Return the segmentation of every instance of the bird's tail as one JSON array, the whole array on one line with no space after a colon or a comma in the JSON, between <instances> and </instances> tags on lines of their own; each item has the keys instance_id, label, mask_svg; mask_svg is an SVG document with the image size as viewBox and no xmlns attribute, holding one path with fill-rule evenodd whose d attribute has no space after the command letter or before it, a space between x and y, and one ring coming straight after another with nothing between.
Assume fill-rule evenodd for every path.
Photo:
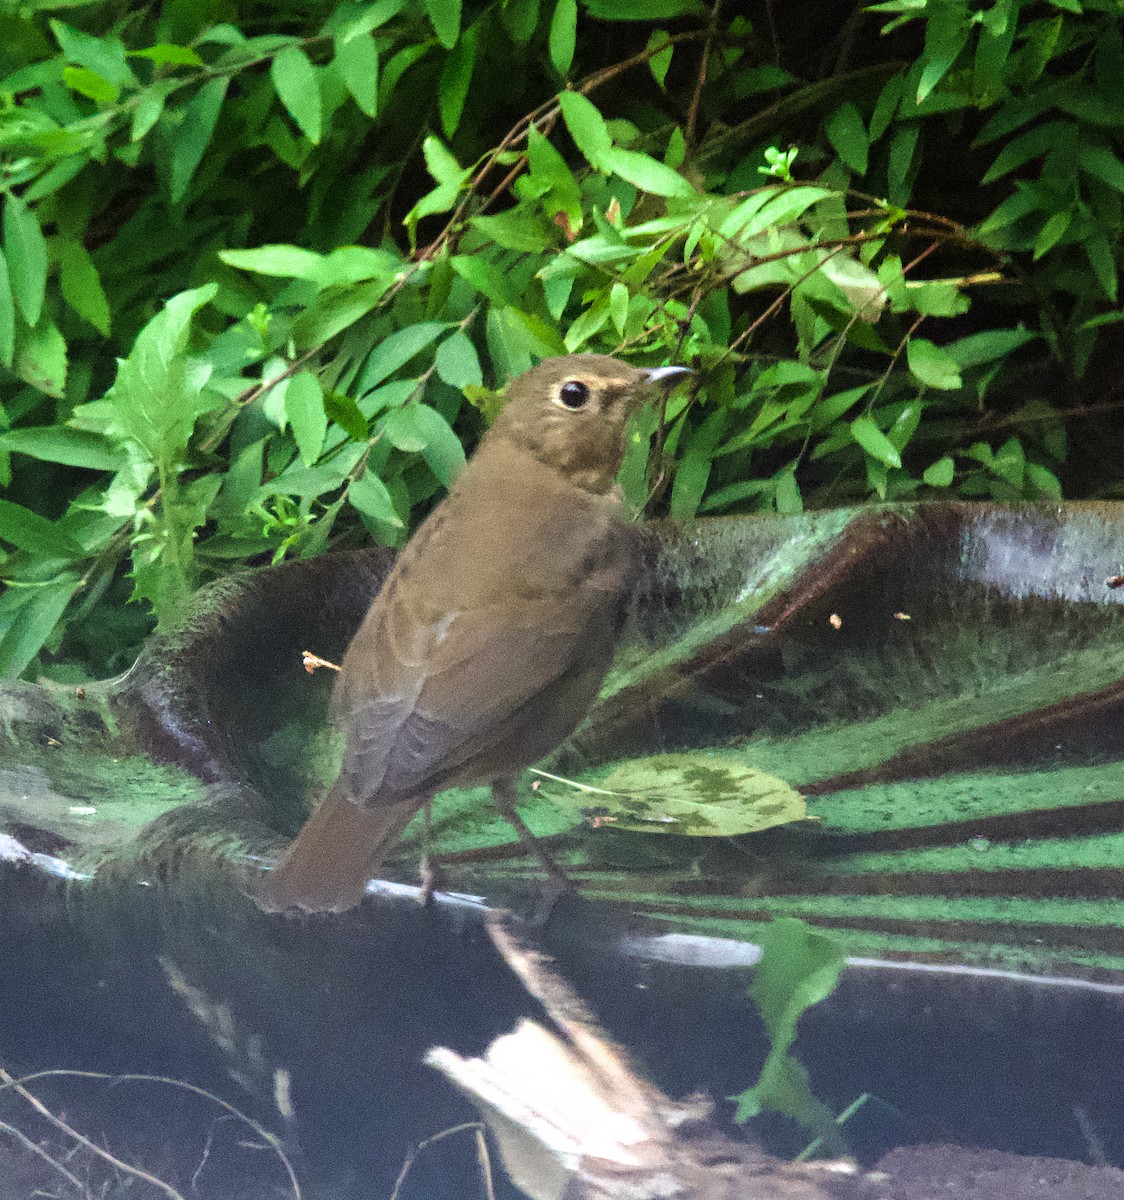
<instances>
[{"instance_id":1,"label":"bird's tail","mask_svg":"<svg viewBox=\"0 0 1124 1200\"><path fill-rule=\"evenodd\" d=\"M307 912L339 912L352 908L359 902L369 879L420 806L419 798L365 809L353 802L345 783L338 779L302 828L277 868L269 874L255 898L265 911L303 910Z\"/></svg>"}]
</instances>

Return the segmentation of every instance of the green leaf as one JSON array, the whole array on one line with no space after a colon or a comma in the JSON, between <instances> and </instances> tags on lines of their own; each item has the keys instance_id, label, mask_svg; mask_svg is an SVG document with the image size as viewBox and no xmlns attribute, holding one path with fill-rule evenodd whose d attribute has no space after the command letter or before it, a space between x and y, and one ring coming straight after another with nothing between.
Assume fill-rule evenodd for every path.
<instances>
[{"instance_id":1,"label":"green leaf","mask_svg":"<svg viewBox=\"0 0 1124 1200\"><path fill-rule=\"evenodd\" d=\"M818 431L824 430L836 421L869 393L871 385L862 385L825 397L817 402L811 414L813 428Z\"/></svg>"},{"instance_id":2,"label":"green leaf","mask_svg":"<svg viewBox=\"0 0 1124 1200\"><path fill-rule=\"evenodd\" d=\"M318 376L311 371L302 371L286 381L284 393L284 411L293 432L302 461L311 467L321 453L327 430L327 419L322 388Z\"/></svg>"},{"instance_id":3,"label":"green leaf","mask_svg":"<svg viewBox=\"0 0 1124 1200\"><path fill-rule=\"evenodd\" d=\"M35 327L20 330L17 339L13 367L17 374L28 383L45 394L60 399L64 393L68 363L67 346L61 333L45 312Z\"/></svg>"},{"instance_id":4,"label":"green leaf","mask_svg":"<svg viewBox=\"0 0 1124 1200\"><path fill-rule=\"evenodd\" d=\"M898 124L890 141L887 168L887 188L889 200L895 204L904 203L908 197L909 180L915 166L920 130L916 122Z\"/></svg>"},{"instance_id":5,"label":"green leaf","mask_svg":"<svg viewBox=\"0 0 1124 1200\"><path fill-rule=\"evenodd\" d=\"M530 211L521 206L493 216L474 216L470 223L488 238L505 248L539 255L554 241L544 230L546 225Z\"/></svg>"},{"instance_id":6,"label":"green leaf","mask_svg":"<svg viewBox=\"0 0 1124 1200\"><path fill-rule=\"evenodd\" d=\"M121 88L136 87L139 83L128 64L123 44L119 38L111 35L98 37L79 30L51 18L50 27L67 60L98 74Z\"/></svg>"},{"instance_id":7,"label":"green leaf","mask_svg":"<svg viewBox=\"0 0 1124 1200\"><path fill-rule=\"evenodd\" d=\"M492 263L479 254L474 255L455 255L449 260L453 269L479 293L498 305L514 305L516 298L505 275Z\"/></svg>"},{"instance_id":8,"label":"green leaf","mask_svg":"<svg viewBox=\"0 0 1124 1200\"><path fill-rule=\"evenodd\" d=\"M826 122L824 131L835 152L847 167L857 175L865 175L867 168L869 144L866 128L858 108L849 101L839 107Z\"/></svg>"},{"instance_id":9,"label":"green leaf","mask_svg":"<svg viewBox=\"0 0 1124 1200\"><path fill-rule=\"evenodd\" d=\"M612 139L605 121L598 109L584 96L574 91L563 91L559 96L559 102L565 124L579 151L595 169L610 170L604 166L605 159L612 149Z\"/></svg>"},{"instance_id":10,"label":"green leaf","mask_svg":"<svg viewBox=\"0 0 1124 1200\"><path fill-rule=\"evenodd\" d=\"M4 254L0 250L0 363L10 367L13 361L15 342L15 308L8 267Z\"/></svg>"},{"instance_id":11,"label":"green leaf","mask_svg":"<svg viewBox=\"0 0 1124 1200\"><path fill-rule=\"evenodd\" d=\"M1124 164L1107 145L1083 145L1080 151L1080 167L1118 192L1124 192Z\"/></svg>"},{"instance_id":12,"label":"green leaf","mask_svg":"<svg viewBox=\"0 0 1124 1200\"><path fill-rule=\"evenodd\" d=\"M945 353L952 357L960 368L964 369L1004 359L1025 344L1036 339L1040 335L1021 327L1013 329L993 329L961 338L943 347Z\"/></svg>"},{"instance_id":13,"label":"green leaf","mask_svg":"<svg viewBox=\"0 0 1124 1200\"><path fill-rule=\"evenodd\" d=\"M1032 259L1037 261L1058 243L1070 227L1073 213L1067 209L1052 214L1046 221L1035 240Z\"/></svg>"},{"instance_id":14,"label":"green leaf","mask_svg":"<svg viewBox=\"0 0 1124 1200\"><path fill-rule=\"evenodd\" d=\"M321 466L316 467L290 466L278 476L264 483L260 490L260 495L267 496L278 494L299 496L304 499L321 495L339 488L343 480L340 469L334 466L329 467Z\"/></svg>"},{"instance_id":15,"label":"green leaf","mask_svg":"<svg viewBox=\"0 0 1124 1200\"><path fill-rule=\"evenodd\" d=\"M439 41L447 49L452 49L459 37L461 24L461 0L424 0L425 7Z\"/></svg>"},{"instance_id":16,"label":"green leaf","mask_svg":"<svg viewBox=\"0 0 1124 1200\"><path fill-rule=\"evenodd\" d=\"M405 46L390 58L382 75L379 91L379 109L385 112L390 97L398 82L405 73L431 50L433 44L432 40L428 40Z\"/></svg>"},{"instance_id":17,"label":"green leaf","mask_svg":"<svg viewBox=\"0 0 1124 1200\"><path fill-rule=\"evenodd\" d=\"M672 487L670 509L673 519L686 519L694 516L708 483L713 464L714 455L727 425L727 409L718 409L708 415L704 421L696 428L683 448L681 459L676 469Z\"/></svg>"},{"instance_id":18,"label":"green leaf","mask_svg":"<svg viewBox=\"0 0 1124 1200\"><path fill-rule=\"evenodd\" d=\"M996 452L990 466L992 471L1014 487L1021 489L1024 479L1026 460L1021 441L1017 436L1011 436Z\"/></svg>"},{"instance_id":19,"label":"green leaf","mask_svg":"<svg viewBox=\"0 0 1124 1200\"><path fill-rule=\"evenodd\" d=\"M137 443L151 462L171 466L177 462L190 439L197 417L213 405L213 399L202 395L203 374L190 368L185 355L193 313L213 299L219 287L213 283L175 295L141 330L128 357L119 361L117 376L110 395L112 417L107 428L110 435Z\"/></svg>"},{"instance_id":20,"label":"green leaf","mask_svg":"<svg viewBox=\"0 0 1124 1200\"><path fill-rule=\"evenodd\" d=\"M886 435L891 444L896 447L899 453L903 452L919 426L925 405L916 399L906 404L886 431Z\"/></svg>"},{"instance_id":21,"label":"green leaf","mask_svg":"<svg viewBox=\"0 0 1124 1200\"><path fill-rule=\"evenodd\" d=\"M870 120L868 137L871 145L879 140L889 126L898 110L905 79L899 74L894 74L886 83L880 93Z\"/></svg>"},{"instance_id":22,"label":"green leaf","mask_svg":"<svg viewBox=\"0 0 1124 1200\"><path fill-rule=\"evenodd\" d=\"M378 110L379 57L377 43L373 37L366 35L347 38L339 35L335 42L334 66L360 110L369 117L374 118Z\"/></svg>"},{"instance_id":23,"label":"green leaf","mask_svg":"<svg viewBox=\"0 0 1124 1200\"><path fill-rule=\"evenodd\" d=\"M664 163L674 169L680 169L686 157L686 143L682 129L677 125L670 134L664 156ZM684 253L684 261L689 260L693 251L693 246L689 251L685 246ZM696 226L700 238L703 230L701 221Z\"/></svg>"},{"instance_id":24,"label":"green leaf","mask_svg":"<svg viewBox=\"0 0 1124 1200\"><path fill-rule=\"evenodd\" d=\"M414 410L421 406L416 403L408 403L389 411L383 419L380 426L382 434L393 447L406 453L415 454L421 451L425 445L425 439L414 416Z\"/></svg>"},{"instance_id":25,"label":"green leaf","mask_svg":"<svg viewBox=\"0 0 1124 1200\"><path fill-rule=\"evenodd\" d=\"M205 65L199 55L192 49L185 46L169 43L159 43L151 47L126 52L131 57L138 57L150 59L156 66L164 66L168 65L201 67Z\"/></svg>"},{"instance_id":26,"label":"green leaf","mask_svg":"<svg viewBox=\"0 0 1124 1200\"><path fill-rule=\"evenodd\" d=\"M332 251L299 276L310 280L322 288L350 285L374 279L389 285L398 275L403 265L400 257L386 250L362 246L342 246Z\"/></svg>"},{"instance_id":27,"label":"green leaf","mask_svg":"<svg viewBox=\"0 0 1124 1200\"><path fill-rule=\"evenodd\" d=\"M901 468L901 460L899 451L870 416L863 416L852 421L850 428L853 439L873 458L889 467Z\"/></svg>"},{"instance_id":28,"label":"green leaf","mask_svg":"<svg viewBox=\"0 0 1124 1200\"><path fill-rule=\"evenodd\" d=\"M68 87L82 95L99 103L113 105L120 97L120 88L99 74L84 67L66 67L63 71L63 81Z\"/></svg>"},{"instance_id":29,"label":"green leaf","mask_svg":"<svg viewBox=\"0 0 1124 1200\"><path fill-rule=\"evenodd\" d=\"M1098 281L1111 301L1115 302L1117 294L1117 272L1115 256L1111 245L1103 232L1094 228L1083 240L1082 245Z\"/></svg>"},{"instance_id":30,"label":"green leaf","mask_svg":"<svg viewBox=\"0 0 1124 1200\"><path fill-rule=\"evenodd\" d=\"M279 98L302 133L315 145L320 142L322 117L320 93L315 69L305 52L297 46L289 46L279 52L273 60L270 75Z\"/></svg>"},{"instance_id":31,"label":"green leaf","mask_svg":"<svg viewBox=\"0 0 1124 1200\"><path fill-rule=\"evenodd\" d=\"M582 311L570 325L565 335L565 348L568 353L576 352L608 323L610 316L608 305L601 301Z\"/></svg>"},{"instance_id":32,"label":"green leaf","mask_svg":"<svg viewBox=\"0 0 1124 1200\"><path fill-rule=\"evenodd\" d=\"M946 455L932 463L923 473L922 478L927 485L934 487L947 487L952 483L955 471L954 459L950 456Z\"/></svg>"},{"instance_id":33,"label":"green leaf","mask_svg":"<svg viewBox=\"0 0 1124 1200\"><path fill-rule=\"evenodd\" d=\"M130 129L130 141L135 143L144 139L156 124L164 111L168 92L165 87L154 85L141 94L134 109Z\"/></svg>"},{"instance_id":34,"label":"green leaf","mask_svg":"<svg viewBox=\"0 0 1124 1200\"><path fill-rule=\"evenodd\" d=\"M668 43L670 36L666 30L656 29L650 34L646 47L649 52L662 46L666 47L651 56L648 61L649 68L658 86L663 89L665 85L666 76L672 61L674 47Z\"/></svg>"},{"instance_id":35,"label":"green leaf","mask_svg":"<svg viewBox=\"0 0 1124 1200\"><path fill-rule=\"evenodd\" d=\"M371 353L355 387L356 395L361 398L433 343L452 326L444 322L424 322L399 330L382 341Z\"/></svg>"},{"instance_id":36,"label":"green leaf","mask_svg":"<svg viewBox=\"0 0 1124 1200\"><path fill-rule=\"evenodd\" d=\"M432 177L440 184L458 188L464 184L471 173L469 169L462 168L456 159L439 139L429 135L423 142L423 155L428 170Z\"/></svg>"},{"instance_id":37,"label":"green leaf","mask_svg":"<svg viewBox=\"0 0 1124 1200\"><path fill-rule=\"evenodd\" d=\"M782 471L776 476L774 498L777 512L783 515L798 515L803 512L803 499L795 475L794 469L789 468Z\"/></svg>"},{"instance_id":38,"label":"green leaf","mask_svg":"<svg viewBox=\"0 0 1124 1200\"><path fill-rule=\"evenodd\" d=\"M968 40L970 27L964 6L954 3L931 5L927 10L928 15L924 51L920 61L923 65L917 86L916 102L920 105L944 77L955 62Z\"/></svg>"},{"instance_id":39,"label":"green leaf","mask_svg":"<svg viewBox=\"0 0 1124 1200\"><path fill-rule=\"evenodd\" d=\"M469 337L462 331L458 330L440 343L436 351L435 360L436 371L440 379L454 388L461 389L472 386L482 386L483 378L477 350Z\"/></svg>"},{"instance_id":40,"label":"green leaf","mask_svg":"<svg viewBox=\"0 0 1124 1200\"><path fill-rule=\"evenodd\" d=\"M385 419L383 428L388 440L399 449L412 453L420 452L433 473L445 487L449 487L465 463L463 447L448 423L434 408L415 402L393 410Z\"/></svg>"},{"instance_id":41,"label":"green leaf","mask_svg":"<svg viewBox=\"0 0 1124 1200\"><path fill-rule=\"evenodd\" d=\"M783 1043L786 1050L795 1037L797 1020L802 1013L831 994L845 965L845 957L838 943L826 935L814 931L801 920L781 917L771 922L762 943L762 959L755 972L750 991L775 1049Z\"/></svg>"},{"instance_id":42,"label":"green leaf","mask_svg":"<svg viewBox=\"0 0 1124 1200\"><path fill-rule=\"evenodd\" d=\"M664 197L693 197L697 194L690 182L677 172L663 163L643 153L611 146L602 156L602 169L611 171L646 193Z\"/></svg>"},{"instance_id":43,"label":"green leaf","mask_svg":"<svg viewBox=\"0 0 1124 1200\"><path fill-rule=\"evenodd\" d=\"M619 336L623 337L627 320L630 299L628 289L626 285L618 281L613 284L610 293L610 315Z\"/></svg>"},{"instance_id":44,"label":"green leaf","mask_svg":"<svg viewBox=\"0 0 1124 1200\"><path fill-rule=\"evenodd\" d=\"M831 197L834 193L826 188L804 185L789 187L767 187L750 196L733 210L720 226L720 233L725 237L737 237L743 242L770 228L786 224L798 217L813 205Z\"/></svg>"},{"instance_id":45,"label":"green leaf","mask_svg":"<svg viewBox=\"0 0 1124 1200\"><path fill-rule=\"evenodd\" d=\"M796 1037L798 1022L803 1012L832 993L846 961L839 944L795 918L775 918L768 928L762 943L762 957L749 992L761 1015L772 1046L756 1085L739 1096L736 1120L743 1121L767 1109L793 1118L823 1137L830 1153L839 1153L841 1140L831 1112L814 1096L805 1069L789 1052Z\"/></svg>"},{"instance_id":46,"label":"green leaf","mask_svg":"<svg viewBox=\"0 0 1124 1200\"><path fill-rule=\"evenodd\" d=\"M1054 146L1071 142L1078 134L1073 122L1051 121L1038 126L1008 141L980 181L984 184L993 182L1037 157L1048 153Z\"/></svg>"},{"instance_id":47,"label":"green leaf","mask_svg":"<svg viewBox=\"0 0 1124 1200\"><path fill-rule=\"evenodd\" d=\"M56 627L80 583L78 574L65 574L47 584L28 589L26 596L15 597L12 591L0 599L0 603L10 599L16 600L3 615L7 627L0 641L0 673L11 678L20 675L32 661Z\"/></svg>"},{"instance_id":48,"label":"green leaf","mask_svg":"<svg viewBox=\"0 0 1124 1200\"><path fill-rule=\"evenodd\" d=\"M478 37L477 25L473 25L466 31L449 53L442 71L438 89L439 107L443 129L447 137L452 138L459 125L474 70Z\"/></svg>"},{"instance_id":49,"label":"green leaf","mask_svg":"<svg viewBox=\"0 0 1124 1200\"><path fill-rule=\"evenodd\" d=\"M354 400L347 396L339 393L333 393L324 397L324 408L329 419L337 424L347 433L349 438L355 441L365 441L368 436L368 422Z\"/></svg>"},{"instance_id":50,"label":"green leaf","mask_svg":"<svg viewBox=\"0 0 1124 1200\"><path fill-rule=\"evenodd\" d=\"M557 72L564 77L568 75L572 64L576 46L577 0L557 0L549 30L549 54L551 62Z\"/></svg>"},{"instance_id":51,"label":"green leaf","mask_svg":"<svg viewBox=\"0 0 1124 1200\"><path fill-rule=\"evenodd\" d=\"M172 204L177 204L183 199L213 135L229 82L229 78L221 77L207 82L182 109L182 121L170 134L172 146L169 186L169 193Z\"/></svg>"},{"instance_id":52,"label":"green leaf","mask_svg":"<svg viewBox=\"0 0 1124 1200\"><path fill-rule=\"evenodd\" d=\"M303 313L293 322L292 335L299 348L319 347L367 314L378 304L390 286L389 278L377 278L334 294L330 293Z\"/></svg>"},{"instance_id":53,"label":"green leaf","mask_svg":"<svg viewBox=\"0 0 1124 1200\"><path fill-rule=\"evenodd\" d=\"M911 338L907 346L907 360L910 372L920 383L938 390L954 390L962 386L959 363L948 351L923 338Z\"/></svg>"},{"instance_id":54,"label":"green leaf","mask_svg":"<svg viewBox=\"0 0 1124 1200\"><path fill-rule=\"evenodd\" d=\"M509 307L491 307L487 313L486 324L487 345L497 379L509 380L531 366L532 360L525 329L513 317L514 310ZM491 397L478 396L471 401L487 412L491 404Z\"/></svg>"},{"instance_id":55,"label":"green leaf","mask_svg":"<svg viewBox=\"0 0 1124 1200\"><path fill-rule=\"evenodd\" d=\"M542 202L547 216L552 217L559 213L564 213L575 236L582 224L582 206L580 189L574 176L562 155L533 125L529 131L527 148L531 182L538 188L545 186L548 190Z\"/></svg>"},{"instance_id":56,"label":"green leaf","mask_svg":"<svg viewBox=\"0 0 1124 1200\"><path fill-rule=\"evenodd\" d=\"M97 269L82 243L70 238L60 237L56 243L56 251L60 266L60 287L64 299L77 314L86 320L104 336L108 336L110 331L110 309Z\"/></svg>"},{"instance_id":57,"label":"green leaf","mask_svg":"<svg viewBox=\"0 0 1124 1200\"><path fill-rule=\"evenodd\" d=\"M24 507L8 500L0 499L0 540L34 555L50 558L79 559L85 555L82 547L71 537L58 529L55 523Z\"/></svg>"},{"instance_id":58,"label":"green leaf","mask_svg":"<svg viewBox=\"0 0 1124 1200\"><path fill-rule=\"evenodd\" d=\"M955 316L968 311L969 303L967 298L954 284L941 281L911 281L905 284L906 301L920 314L940 316Z\"/></svg>"},{"instance_id":59,"label":"green leaf","mask_svg":"<svg viewBox=\"0 0 1124 1200\"><path fill-rule=\"evenodd\" d=\"M224 250L219 252L219 259L236 268L271 276L311 279L322 266L323 256L297 246L277 244L242 250Z\"/></svg>"},{"instance_id":60,"label":"green leaf","mask_svg":"<svg viewBox=\"0 0 1124 1200\"><path fill-rule=\"evenodd\" d=\"M409 0L375 0L375 2L365 5L362 15L357 17L344 28L341 35L344 40L362 37L385 24L396 16L405 8Z\"/></svg>"},{"instance_id":61,"label":"green leaf","mask_svg":"<svg viewBox=\"0 0 1124 1200\"><path fill-rule=\"evenodd\" d=\"M566 354L566 344L555 326L534 314L525 312L515 307L511 307L504 310L510 321L512 327L520 331L525 345L531 354L538 358L558 356Z\"/></svg>"},{"instance_id":62,"label":"green leaf","mask_svg":"<svg viewBox=\"0 0 1124 1200\"><path fill-rule=\"evenodd\" d=\"M1057 501L1062 500L1062 491L1060 482L1055 474L1043 465L1034 463L1026 463L1026 476L1028 481L1039 495Z\"/></svg>"},{"instance_id":63,"label":"green leaf","mask_svg":"<svg viewBox=\"0 0 1124 1200\"><path fill-rule=\"evenodd\" d=\"M586 6L591 15L600 19L615 21L639 21L666 20L687 15L701 16L706 14L706 10L699 0L586 0Z\"/></svg>"},{"instance_id":64,"label":"green leaf","mask_svg":"<svg viewBox=\"0 0 1124 1200\"><path fill-rule=\"evenodd\" d=\"M360 478L351 484L348 489L348 500L355 509L364 515L398 528L403 527L403 522L397 514L393 500L384 482L368 467Z\"/></svg>"},{"instance_id":65,"label":"green leaf","mask_svg":"<svg viewBox=\"0 0 1124 1200\"><path fill-rule=\"evenodd\" d=\"M98 471L116 471L125 466L127 459L125 452L109 443L100 433L63 426L17 427L0 436L0 448L19 453L41 460Z\"/></svg>"},{"instance_id":66,"label":"green leaf","mask_svg":"<svg viewBox=\"0 0 1124 1200\"><path fill-rule=\"evenodd\" d=\"M538 25L540 4L538 0L508 0L502 6L500 12L501 21L515 43L521 46L526 44L532 37Z\"/></svg>"},{"instance_id":67,"label":"green leaf","mask_svg":"<svg viewBox=\"0 0 1124 1200\"><path fill-rule=\"evenodd\" d=\"M28 325L34 326L38 323L44 300L48 261L47 246L36 215L21 199L10 193L5 198L3 214L3 247L12 293L18 307Z\"/></svg>"},{"instance_id":68,"label":"green leaf","mask_svg":"<svg viewBox=\"0 0 1124 1200\"><path fill-rule=\"evenodd\" d=\"M736 836L806 819L805 800L782 780L747 765L742 757L708 751L669 753L625 761L596 787L578 784L559 792L553 789L551 797L597 818L599 824L637 832L708 837ZM556 783L572 782L547 776Z\"/></svg>"}]
</instances>

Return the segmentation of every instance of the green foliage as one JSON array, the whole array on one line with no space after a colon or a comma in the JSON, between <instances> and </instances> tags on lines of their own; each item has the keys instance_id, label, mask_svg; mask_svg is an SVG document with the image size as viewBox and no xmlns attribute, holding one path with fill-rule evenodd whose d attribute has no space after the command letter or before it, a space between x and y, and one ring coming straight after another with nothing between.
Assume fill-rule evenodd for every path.
<instances>
[{"instance_id":1,"label":"green foliage","mask_svg":"<svg viewBox=\"0 0 1124 1200\"><path fill-rule=\"evenodd\" d=\"M805 1067L790 1053L801 1014L830 995L846 962L843 952L833 939L814 930L797 918L775 918L769 926L763 940L761 961L756 968L750 994L759 1010L771 1047L756 1084L736 1097L736 1119L743 1122L765 1111L776 1112L795 1120L815 1135L830 1154L847 1153L831 1111L814 1096Z\"/></svg>"},{"instance_id":2,"label":"green foliage","mask_svg":"<svg viewBox=\"0 0 1124 1200\"><path fill-rule=\"evenodd\" d=\"M377 540L397 545L452 480L510 378L542 356L577 351L618 352L640 363L690 362L697 381L636 425L623 479L632 509L683 516L949 494L1009 499L1057 497L1068 448L1059 388L1029 390L1019 368L1044 364L1076 380L1114 328L1124 172L1117 82L1124 66L1120 19L1109 0L1040 7L1008 0L983 8L925 0L875 5L850 61L789 61L805 18L782 16L773 33L692 0L342 0L304 7L170 0L157 9L31 3L0 15L0 482L9 490L0 522L0 670L115 668L150 621L173 622L193 587L228 569ZM139 602L114 629L117 647L96 645L128 594Z\"/></svg>"}]
</instances>

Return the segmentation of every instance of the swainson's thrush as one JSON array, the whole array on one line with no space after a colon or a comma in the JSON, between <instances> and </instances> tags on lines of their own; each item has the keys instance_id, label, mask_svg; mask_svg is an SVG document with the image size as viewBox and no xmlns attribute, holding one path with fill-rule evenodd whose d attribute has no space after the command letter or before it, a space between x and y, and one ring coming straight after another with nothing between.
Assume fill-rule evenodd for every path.
<instances>
[{"instance_id":1,"label":"swainson's thrush","mask_svg":"<svg viewBox=\"0 0 1124 1200\"><path fill-rule=\"evenodd\" d=\"M571 734L595 698L618 640L636 570L635 538L612 487L625 450L625 424L653 384L670 385L687 373L682 367L639 369L607 356L584 354L546 360L510 382L504 407L448 495L432 512L398 558L346 653L333 695L333 714L347 741L341 773L263 889L260 901L267 908L337 912L354 906L387 851L419 808L444 787L490 784L504 814L514 817L514 779Z\"/></svg>"}]
</instances>

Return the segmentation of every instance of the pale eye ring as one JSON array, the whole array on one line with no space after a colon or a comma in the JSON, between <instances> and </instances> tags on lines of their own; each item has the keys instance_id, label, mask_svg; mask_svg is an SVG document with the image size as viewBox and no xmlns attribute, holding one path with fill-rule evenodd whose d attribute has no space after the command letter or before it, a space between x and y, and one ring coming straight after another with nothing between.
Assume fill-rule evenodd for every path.
<instances>
[{"instance_id":1,"label":"pale eye ring","mask_svg":"<svg viewBox=\"0 0 1124 1200\"><path fill-rule=\"evenodd\" d=\"M590 397L590 390L586 384L578 380L571 380L562 384L558 391L557 402L561 407L573 411L580 410L588 404Z\"/></svg>"}]
</instances>

